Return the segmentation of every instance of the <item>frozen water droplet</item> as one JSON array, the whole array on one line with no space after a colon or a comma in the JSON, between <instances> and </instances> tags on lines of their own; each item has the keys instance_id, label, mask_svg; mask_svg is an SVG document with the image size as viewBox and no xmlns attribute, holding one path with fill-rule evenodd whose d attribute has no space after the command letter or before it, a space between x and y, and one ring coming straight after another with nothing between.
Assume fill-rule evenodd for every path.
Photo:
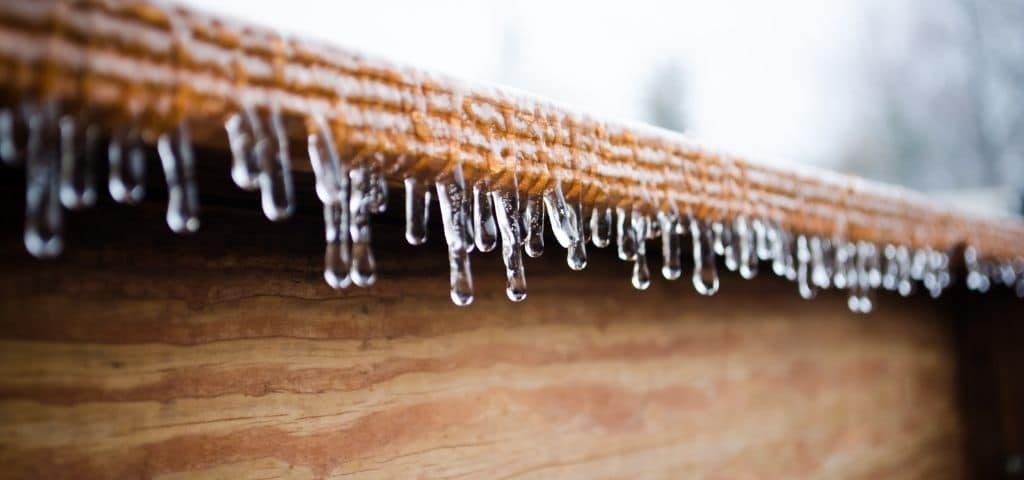
<instances>
[{"instance_id":1,"label":"frozen water droplet","mask_svg":"<svg viewBox=\"0 0 1024 480\"><path fill-rule=\"evenodd\" d=\"M593 245L599 248L603 248L609 245L611 240L613 223L612 216L612 209L607 207L597 207L593 209L590 219L591 238Z\"/></svg>"},{"instance_id":2,"label":"frozen water droplet","mask_svg":"<svg viewBox=\"0 0 1024 480\"><path fill-rule=\"evenodd\" d=\"M771 225L767 233L771 247L771 253L770 257L772 262L772 270L774 274L781 277L785 277L787 273L787 260L785 256L786 245L787 239L782 229L776 225Z\"/></svg>"},{"instance_id":3,"label":"frozen water droplet","mask_svg":"<svg viewBox=\"0 0 1024 480\"><path fill-rule=\"evenodd\" d=\"M735 236L735 255L738 262L739 272L742 278L747 279L752 279L758 274L758 258L756 254L756 245L755 233L745 217L739 215L734 222L733 229Z\"/></svg>"},{"instance_id":4,"label":"frozen water droplet","mask_svg":"<svg viewBox=\"0 0 1024 480\"><path fill-rule=\"evenodd\" d=\"M10 166L15 166L21 163L22 150L18 145L16 123L18 119L13 110L9 108L0 108L0 161Z\"/></svg>"},{"instance_id":5,"label":"frozen water droplet","mask_svg":"<svg viewBox=\"0 0 1024 480\"><path fill-rule=\"evenodd\" d=\"M581 270L585 267L587 262L585 248L581 233L582 227L582 220L576 209L565 198L560 183L544 192L544 203L554 236L561 246L567 249L567 263L572 270Z\"/></svg>"},{"instance_id":6,"label":"frozen water droplet","mask_svg":"<svg viewBox=\"0 0 1024 480\"><path fill-rule=\"evenodd\" d=\"M679 220L678 216L674 214L670 214L658 213L658 220L661 225L660 230L662 242L662 254L664 263L661 270L663 277L669 280L676 280L682 275L681 250L681 236L678 232L679 228L678 226Z\"/></svg>"},{"instance_id":7,"label":"frozen water droplet","mask_svg":"<svg viewBox=\"0 0 1024 480\"><path fill-rule=\"evenodd\" d=\"M372 184L372 179L368 166L359 166L349 171L350 184L349 201L352 266L350 273L353 283L360 287L370 286L376 282L376 266L371 244Z\"/></svg>"},{"instance_id":8,"label":"frozen water droplet","mask_svg":"<svg viewBox=\"0 0 1024 480\"><path fill-rule=\"evenodd\" d=\"M115 132L108 146L108 162L109 166L108 189L112 198L119 203L133 205L142 201L145 194L146 151L138 128L122 129Z\"/></svg>"},{"instance_id":9,"label":"frozen water droplet","mask_svg":"<svg viewBox=\"0 0 1024 480\"><path fill-rule=\"evenodd\" d=\"M793 250L793 246L794 240L792 234L783 230L779 237L782 244L782 256L785 268L785 278L791 281L795 281L797 278L797 274L795 260L795 256Z\"/></svg>"},{"instance_id":10,"label":"frozen water droplet","mask_svg":"<svg viewBox=\"0 0 1024 480\"><path fill-rule=\"evenodd\" d=\"M909 250L906 246L901 245L896 248L896 261L898 268L897 290L901 296L907 297L913 293L914 285L911 276L911 262Z\"/></svg>"},{"instance_id":11,"label":"frozen water droplet","mask_svg":"<svg viewBox=\"0 0 1024 480\"><path fill-rule=\"evenodd\" d=\"M61 253L63 246L62 232L63 228L63 218L59 198L60 176L60 155L59 150L61 134L58 124L59 111L55 102L42 107L26 106L25 112L28 129L28 139L25 156L26 170L26 208L24 242L29 253L38 258L53 258Z\"/></svg>"},{"instance_id":12,"label":"frozen water droplet","mask_svg":"<svg viewBox=\"0 0 1024 480\"><path fill-rule=\"evenodd\" d=\"M259 161L260 169L258 181L260 187L262 208L266 217L272 221L279 221L289 217L294 210L294 190L290 168L290 155L288 147L288 136L282 113L278 107L274 106L269 114L270 134L265 135L261 128L257 128L258 123L254 120L253 125L257 133L256 150Z\"/></svg>"},{"instance_id":13,"label":"frozen water droplet","mask_svg":"<svg viewBox=\"0 0 1024 480\"><path fill-rule=\"evenodd\" d=\"M429 207L431 200L431 193L429 185L424 185L414 177L408 177L404 179L405 191L405 203L406 223L405 238L412 245L421 245L425 243L428 235L429 219Z\"/></svg>"},{"instance_id":14,"label":"frozen water droplet","mask_svg":"<svg viewBox=\"0 0 1024 480\"><path fill-rule=\"evenodd\" d=\"M502 258L505 265L506 275L506 296L515 303L524 300L527 294L525 274L522 256L523 246L523 238L520 230L521 220L519 216L520 209L518 192L514 191L495 191L490 193L495 207L494 211L501 236L502 248Z\"/></svg>"},{"instance_id":15,"label":"frozen water droplet","mask_svg":"<svg viewBox=\"0 0 1024 480\"><path fill-rule=\"evenodd\" d=\"M618 256L621 260L630 261L635 259L638 241L636 233L633 229L632 210L620 207L616 209L616 239Z\"/></svg>"},{"instance_id":16,"label":"frozen water droplet","mask_svg":"<svg viewBox=\"0 0 1024 480\"><path fill-rule=\"evenodd\" d=\"M172 231L179 234L196 232L199 227L199 195L194 170L194 156L187 123L182 122L177 129L161 134L158 139L157 149L165 175L169 196L166 220Z\"/></svg>"},{"instance_id":17,"label":"frozen water droplet","mask_svg":"<svg viewBox=\"0 0 1024 480\"><path fill-rule=\"evenodd\" d=\"M386 212L388 193L388 188L386 178L377 166L370 168L370 189L368 194L370 198L370 207L372 213L381 214Z\"/></svg>"},{"instance_id":18,"label":"frozen water droplet","mask_svg":"<svg viewBox=\"0 0 1024 480\"><path fill-rule=\"evenodd\" d=\"M702 295L713 295L718 291L719 282L715 260L715 254L713 249L714 237L713 230L707 223L694 219L690 219L690 232L692 240L694 267L692 282L697 292Z\"/></svg>"},{"instance_id":19,"label":"frozen water droplet","mask_svg":"<svg viewBox=\"0 0 1024 480\"><path fill-rule=\"evenodd\" d=\"M336 289L348 287L352 282L350 273L352 269L350 232L349 177L337 152L332 133L324 117L318 115L314 120L315 130L307 136L308 153L315 177L315 191L324 208L325 234L326 244L324 277L329 286Z\"/></svg>"},{"instance_id":20,"label":"frozen water droplet","mask_svg":"<svg viewBox=\"0 0 1024 480\"><path fill-rule=\"evenodd\" d=\"M850 243L839 241L835 244L834 257L834 270L832 282L835 287L839 289L848 288L851 281L852 263L852 257L855 252L855 246Z\"/></svg>"},{"instance_id":21,"label":"frozen water droplet","mask_svg":"<svg viewBox=\"0 0 1024 480\"><path fill-rule=\"evenodd\" d=\"M470 220L464 207L466 194L464 182L461 173L461 168L455 168L452 178L435 183L445 237L449 252L451 299L455 304L460 306L469 305L473 300L473 287L468 250L469 244L466 233Z\"/></svg>"},{"instance_id":22,"label":"frozen water droplet","mask_svg":"<svg viewBox=\"0 0 1024 480\"><path fill-rule=\"evenodd\" d=\"M848 272L849 291L848 306L852 312L866 314L871 312L874 307L874 294L872 286L871 270L875 247L868 242L860 241L854 247L854 271L852 275Z\"/></svg>"},{"instance_id":23,"label":"frozen water droplet","mask_svg":"<svg viewBox=\"0 0 1024 480\"><path fill-rule=\"evenodd\" d=\"M255 146L255 133L250 119L257 117L253 108L249 107L245 113L240 112L231 115L225 123L225 128L228 138L230 150L232 154L231 178L238 187L244 190L252 191L259 187L258 178L260 169L260 165Z\"/></svg>"},{"instance_id":24,"label":"frozen water droplet","mask_svg":"<svg viewBox=\"0 0 1024 480\"><path fill-rule=\"evenodd\" d=\"M494 209L491 202L491 198L487 191L486 184L482 182L477 182L473 187L473 216L474 242L477 250L481 252L489 252L495 248L498 234L494 216Z\"/></svg>"},{"instance_id":25,"label":"frozen water droplet","mask_svg":"<svg viewBox=\"0 0 1024 480\"><path fill-rule=\"evenodd\" d=\"M812 255L807 237L801 234L797 236L796 243L797 280L800 296L805 299L813 299L818 294L818 287L810 280L810 275Z\"/></svg>"},{"instance_id":26,"label":"frozen water droplet","mask_svg":"<svg viewBox=\"0 0 1024 480\"><path fill-rule=\"evenodd\" d=\"M650 221L648 217L635 213L632 218L633 222L633 229L636 235L637 240L634 263L631 280L632 285L639 290L645 290L650 287L651 280L648 262L646 255L646 240L648 236Z\"/></svg>"},{"instance_id":27,"label":"frozen water droplet","mask_svg":"<svg viewBox=\"0 0 1024 480\"><path fill-rule=\"evenodd\" d=\"M543 200L541 196L532 194L527 194L526 204L524 210L524 223L526 232L525 249L527 255L534 258L542 256L544 248L544 213Z\"/></svg>"},{"instance_id":28,"label":"frozen water droplet","mask_svg":"<svg viewBox=\"0 0 1024 480\"><path fill-rule=\"evenodd\" d=\"M75 210L91 206L96 203L96 193L94 171L96 152L99 141L99 127L95 125L86 125L71 115L65 115L60 119L61 151L61 177L60 196L62 204L69 209Z\"/></svg>"}]
</instances>

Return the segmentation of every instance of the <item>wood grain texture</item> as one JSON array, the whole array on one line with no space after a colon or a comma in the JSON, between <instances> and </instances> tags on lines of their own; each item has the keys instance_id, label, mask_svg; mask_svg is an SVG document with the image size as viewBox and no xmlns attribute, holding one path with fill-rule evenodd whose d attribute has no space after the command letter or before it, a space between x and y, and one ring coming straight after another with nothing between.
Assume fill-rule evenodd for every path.
<instances>
[{"instance_id":1,"label":"wood grain texture","mask_svg":"<svg viewBox=\"0 0 1024 480\"><path fill-rule=\"evenodd\" d=\"M195 237L174 237L166 230L158 203L132 208L103 204L91 211L71 216L67 254L52 263L33 260L20 247L20 191L10 169L3 171L0 262L0 477L6 478L750 478L958 478L964 474L961 418L957 410L954 345L943 302L882 297L875 315L851 316L841 295L829 292L813 302L800 301L793 285L764 276L749 283L727 275L720 296L700 298L686 282L656 281L647 293L629 288L628 267L607 251L594 252L586 272L569 272L560 249L550 246L544 258L528 261L529 299L513 305L504 298L500 258L494 253L473 256L478 299L470 308L455 308L448 299L446 259L438 231L424 248L401 245L399 221L388 215L374 229L381 278L374 288L333 292L321 281L322 231L312 192L301 188L299 215L283 225L261 219L256 198L216 187L226 181L226 168L204 185L203 227Z\"/></svg>"}]
</instances>

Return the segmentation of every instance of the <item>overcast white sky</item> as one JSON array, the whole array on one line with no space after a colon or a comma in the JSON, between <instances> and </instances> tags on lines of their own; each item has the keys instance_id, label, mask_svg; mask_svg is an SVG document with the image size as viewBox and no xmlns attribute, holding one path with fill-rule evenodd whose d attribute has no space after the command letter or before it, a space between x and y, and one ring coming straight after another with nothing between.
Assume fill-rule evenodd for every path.
<instances>
[{"instance_id":1,"label":"overcast white sky","mask_svg":"<svg viewBox=\"0 0 1024 480\"><path fill-rule=\"evenodd\" d=\"M510 85L544 95L598 114L644 120L645 89L655 68L667 62L680 62L687 72L688 122L693 134L733 151L763 158L833 165L845 131L860 113L857 100L861 86L857 60L866 21L865 5L879 6L885 3L853 0L738 0L666 2L654 0L598 1L488 0L471 2L396 0L349 2L305 0L271 1L233 0L189 0L197 6L279 28L284 31L314 37L468 79Z\"/></svg>"}]
</instances>

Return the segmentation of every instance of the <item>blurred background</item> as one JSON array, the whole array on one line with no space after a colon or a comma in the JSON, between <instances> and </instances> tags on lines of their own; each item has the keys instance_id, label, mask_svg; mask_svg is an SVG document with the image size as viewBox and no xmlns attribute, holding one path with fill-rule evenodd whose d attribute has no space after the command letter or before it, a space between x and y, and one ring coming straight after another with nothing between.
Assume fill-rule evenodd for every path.
<instances>
[{"instance_id":1,"label":"blurred background","mask_svg":"<svg viewBox=\"0 0 1024 480\"><path fill-rule=\"evenodd\" d=\"M633 0L628 2L517 0L440 1L384 0L356 2L316 1L188 0L199 7L468 79L515 86L600 115L633 119L695 134L698 138L757 161L810 164L916 188L965 209L991 214L1024 213L1024 0L746 0L661 2L656 0Z\"/></svg>"}]
</instances>

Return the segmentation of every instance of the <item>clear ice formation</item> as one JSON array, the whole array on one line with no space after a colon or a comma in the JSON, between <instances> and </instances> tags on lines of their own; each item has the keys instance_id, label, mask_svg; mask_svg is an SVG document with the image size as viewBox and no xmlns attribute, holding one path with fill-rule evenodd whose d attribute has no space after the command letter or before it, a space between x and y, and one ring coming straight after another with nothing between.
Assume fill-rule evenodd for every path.
<instances>
[{"instance_id":1,"label":"clear ice formation","mask_svg":"<svg viewBox=\"0 0 1024 480\"><path fill-rule=\"evenodd\" d=\"M449 256L451 300L457 305L471 305L474 295L469 255L474 249L485 253L500 245L508 298L516 303L527 298L524 258L543 255L545 222L549 223L558 245L567 250L567 265L577 271L587 266L586 243L602 249L615 242L618 258L634 263L630 281L637 290L647 290L652 282L647 253L647 240L661 241L661 277L671 281L683 277L684 263L692 260L692 285L700 295L713 295L719 290L718 262L745 279L755 278L762 262L776 275L795 282L798 295L807 300L828 289L847 290L849 310L865 314L876 308L875 291L881 289L909 297L919 286L935 298L953 284L950 252L901 244L881 244L787 230L775 218L738 216L709 221L684 212L648 212L631 204L584 206L580 188L564 189L560 181L537 193L492 186L486 177L468 187L458 164L438 178L404 177L406 240L414 246L427 242L432 198L435 191ZM26 197L24 244L31 255L49 259L61 253L64 209L76 210L94 206L100 193L95 176L100 155L105 152L108 164L107 192L120 204L138 204L146 194L146 162L154 146L147 145L139 128L130 124L105 133L84 114L64 114L57 102L25 103L16 108L0 107L0 163L25 169ZM314 172L316 194L323 206L325 244L324 279L332 289L374 285L377 265L371 248L371 216L385 212L389 185L379 157L341 155L329 119L316 114L307 120L309 160ZM295 209L286 118L276 106L265 112L246 106L223 123L232 160L229 175L240 189L260 192L262 211L273 222L287 218ZM183 122L157 136L155 148L168 187L167 223L175 233L191 233L199 228L199 199L189 127ZM983 258L973 246L963 248L964 284L971 291L984 292L996 286L1007 287L1024 299L1024 259L998 263ZM682 254L687 241L692 248L690 258Z\"/></svg>"}]
</instances>

